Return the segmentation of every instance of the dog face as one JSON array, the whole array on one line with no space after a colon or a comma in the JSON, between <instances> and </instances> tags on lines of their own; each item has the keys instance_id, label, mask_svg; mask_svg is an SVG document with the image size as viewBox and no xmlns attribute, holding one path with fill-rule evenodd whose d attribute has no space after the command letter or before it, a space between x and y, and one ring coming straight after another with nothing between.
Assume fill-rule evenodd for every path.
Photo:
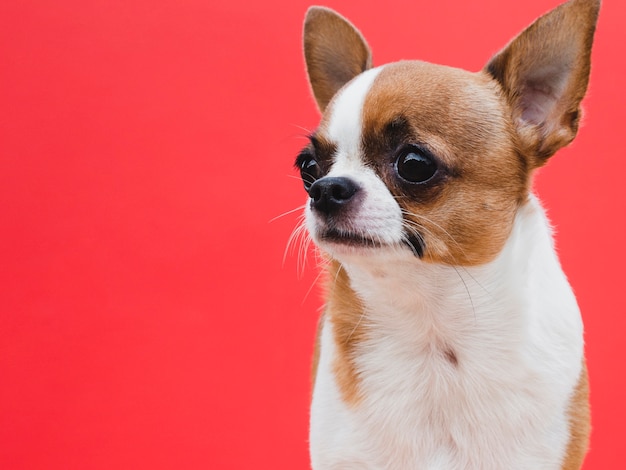
<instances>
[{"instance_id":1,"label":"dog face","mask_svg":"<svg viewBox=\"0 0 626 470\"><path fill-rule=\"evenodd\" d=\"M401 255L417 255L425 260L456 264L473 264L488 260L497 254L508 236L517 206L525 196L529 169L517 151L507 108L501 101L496 83L486 76L419 62L403 62L371 70L360 75L336 96L327 108L322 122L298 160L311 201L307 208L308 228L317 243L335 256L385 250Z\"/></svg>"},{"instance_id":2,"label":"dog face","mask_svg":"<svg viewBox=\"0 0 626 470\"><path fill-rule=\"evenodd\" d=\"M295 162L310 198L306 210L307 228L318 245L336 259L389 257L420 258L425 261L453 265L474 265L488 262L499 253L510 233L517 208L526 201L532 171L575 136L580 113L579 105L588 84L588 63L597 7L596 3L575 0L552 11L564 27L555 30L546 14L490 61L483 71L476 73L415 61L399 62L371 69L371 52L360 34L352 25L331 10L315 7L309 10L305 24L304 42L307 67L313 92L323 116L319 126ZM587 15L588 23L581 30L579 17L581 12Z\"/></svg>"}]
</instances>

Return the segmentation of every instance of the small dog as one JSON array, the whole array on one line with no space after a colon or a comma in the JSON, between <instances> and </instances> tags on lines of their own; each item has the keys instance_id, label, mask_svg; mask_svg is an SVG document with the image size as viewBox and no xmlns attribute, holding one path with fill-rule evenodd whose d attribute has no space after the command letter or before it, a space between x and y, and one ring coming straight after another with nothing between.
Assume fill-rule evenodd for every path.
<instances>
[{"instance_id":1,"label":"small dog","mask_svg":"<svg viewBox=\"0 0 626 470\"><path fill-rule=\"evenodd\" d=\"M328 258L327 302L319 327L315 359L310 431L311 460L313 469L446 470L580 469L587 449L589 432L588 384L583 349L583 327L577 303L555 254L550 225L531 189L532 174L560 148L574 140L580 120L580 104L588 84L591 49L600 0L571 0L541 17L491 59L478 74L418 61L404 61L372 68L370 50L360 32L338 13L322 7L310 7L304 23L304 51L309 81L323 119L296 160L308 197L304 218L311 237Z\"/></svg>"}]
</instances>

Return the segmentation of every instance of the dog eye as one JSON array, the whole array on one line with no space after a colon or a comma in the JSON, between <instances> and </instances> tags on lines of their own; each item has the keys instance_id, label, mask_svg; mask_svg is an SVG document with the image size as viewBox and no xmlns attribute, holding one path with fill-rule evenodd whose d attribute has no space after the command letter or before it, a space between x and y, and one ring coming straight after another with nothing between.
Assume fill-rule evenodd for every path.
<instances>
[{"instance_id":1,"label":"dog eye","mask_svg":"<svg viewBox=\"0 0 626 470\"><path fill-rule=\"evenodd\" d=\"M307 156L300 161L299 166L300 173L305 189L308 193L313 183L321 176L321 170L319 165L315 159L310 156Z\"/></svg>"},{"instance_id":2,"label":"dog eye","mask_svg":"<svg viewBox=\"0 0 626 470\"><path fill-rule=\"evenodd\" d=\"M410 146L402 151L396 161L396 170L398 175L403 179L411 183L423 183L431 179L437 171L437 165L427 153L415 146Z\"/></svg>"}]
</instances>

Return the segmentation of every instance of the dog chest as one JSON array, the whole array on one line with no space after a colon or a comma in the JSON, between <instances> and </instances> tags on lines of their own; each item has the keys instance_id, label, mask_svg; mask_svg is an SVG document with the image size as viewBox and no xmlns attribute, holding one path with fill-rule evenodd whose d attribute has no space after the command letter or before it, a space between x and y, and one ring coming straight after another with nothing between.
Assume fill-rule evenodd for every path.
<instances>
[{"instance_id":1,"label":"dog chest","mask_svg":"<svg viewBox=\"0 0 626 470\"><path fill-rule=\"evenodd\" d=\"M564 398L550 392L550 385L536 372L523 367L523 363L510 361L506 364L475 364L460 353L455 365L436 344L404 351L379 339L377 345L365 344L370 350L358 359L357 366L360 373L360 401L346 404L336 377L337 348L332 335L332 326L327 322L322 340L322 354L314 396L311 420L311 450L324 464L313 468L340 468L332 466L338 462L363 462L362 466L348 468L457 469L503 469L557 468L568 440L568 431Z\"/></svg>"},{"instance_id":2,"label":"dog chest","mask_svg":"<svg viewBox=\"0 0 626 470\"><path fill-rule=\"evenodd\" d=\"M582 326L574 298L554 256L545 223L534 199L520 214L510 241L496 261L476 269L445 268L422 265L419 270L399 262L384 270L372 259L372 269L342 266L359 303L350 314L344 307L357 304L351 298L343 304L330 302L321 336L321 352L312 408L311 433L311 452L332 459L369 462L361 468L503 469L558 468L569 438L567 403L579 375L582 353ZM336 287L341 288L341 276L335 277ZM348 383L353 393L345 394Z\"/></svg>"}]
</instances>

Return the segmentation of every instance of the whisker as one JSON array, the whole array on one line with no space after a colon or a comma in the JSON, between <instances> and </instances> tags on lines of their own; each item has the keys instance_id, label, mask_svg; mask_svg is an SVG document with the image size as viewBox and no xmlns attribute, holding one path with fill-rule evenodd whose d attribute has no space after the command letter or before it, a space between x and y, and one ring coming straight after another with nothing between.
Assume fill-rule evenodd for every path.
<instances>
[{"instance_id":1,"label":"whisker","mask_svg":"<svg viewBox=\"0 0 626 470\"><path fill-rule=\"evenodd\" d=\"M440 225L430 219L429 218L419 214L410 212L405 209L401 209L403 214L408 216L417 218L425 221L433 226L439 230L451 240L463 253L465 256L465 252L462 247L451 234ZM415 224L416 222L410 220L406 222L410 222ZM434 236L434 234L431 230L430 234ZM418 227L423 227L422 225L418 225Z\"/></svg>"},{"instance_id":2,"label":"whisker","mask_svg":"<svg viewBox=\"0 0 626 470\"><path fill-rule=\"evenodd\" d=\"M306 229L305 220L304 216L301 216L297 225L292 231L287 242L283 256L283 265L284 265L288 253L293 254L296 245L302 245L301 238L306 235Z\"/></svg>"},{"instance_id":3,"label":"whisker","mask_svg":"<svg viewBox=\"0 0 626 470\"><path fill-rule=\"evenodd\" d=\"M295 247L295 240L300 237L301 226L297 226L292 232L287 242L283 255L282 263L284 267L288 254L293 254Z\"/></svg>"},{"instance_id":4,"label":"whisker","mask_svg":"<svg viewBox=\"0 0 626 470\"><path fill-rule=\"evenodd\" d=\"M314 279L306 293L302 301L301 305L303 305L306 301L315 286L318 285L318 282L320 278L325 272L326 271L320 270Z\"/></svg>"},{"instance_id":5,"label":"whisker","mask_svg":"<svg viewBox=\"0 0 626 470\"><path fill-rule=\"evenodd\" d=\"M463 285L466 292L475 316L476 316L474 302L469 288L466 281L459 270L464 272L473 282L483 290L486 294L491 295L491 293L463 266L459 264L457 265L452 265ZM429 224L448 237L450 241L454 243L463 254L465 255L463 248L450 233L438 224L423 215L412 213L402 208L402 214L412 217ZM423 223L419 223L413 220L408 220L405 218L403 222L405 229L414 233L419 230L423 231L434 238L438 238L434 232L434 231L426 227Z\"/></svg>"},{"instance_id":6,"label":"whisker","mask_svg":"<svg viewBox=\"0 0 626 470\"><path fill-rule=\"evenodd\" d=\"M309 136L314 132L300 125L296 124L290 124L293 126L305 132L305 135L299 135L299 137L302 137L309 138Z\"/></svg>"},{"instance_id":7,"label":"whisker","mask_svg":"<svg viewBox=\"0 0 626 470\"><path fill-rule=\"evenodd\" d=\"M301 205L295 208L282 213L274 217L267 222L271 223L281 218L298 211L303 210L305 209L306 205L306 204Z\"/></svg>"},{"instance_id":8,"label":"whisker","mask_svg":"<svg viewBox=\"0 0 626 470\"><path fill-rule=\"evenodd\" d=\"M363 309L356 324L348 336L346 342L349 342L353 335L356 331L360 325L365 316L365 312L364 309Z\"/></svg>"},{"instance_id":9,"label":"whisker","mask_svg":"<svg viewBox=\"0 0 626 470\"><path fill-rule=\"evenodd\" d=\"M310 246L312 242L312 238L306 229L305 230L303 243L299 246L301 246L300 251L298 255L298 267L300 271L300 276L302 277L304 273L304 270L306 266L307 256L310 251Z\"/></svg>"},{"instance_id":10,"label":"whisker","mask_svg":"<svg viewBox=\"0 0 626 470\"><path fill-rule=\"evenodd\" d=\"M466 282L456 266L453 266L453 267L459 278L463 284L469 300L470 302L474 318L474 322L476 323L477 321L476 316L476 312L472 296ZM472 275L468 273L472 279L476 282ZM467 270L464 269L464 270L467 274ZM481 284L476 283L479 285Z\"/></svg>"},{"instance_id":11,"label":"whisker","mask_svg":"<svg viewBox=\"0 0 626 470\"><path fill-rule=\"evenodd\" d=\"M313 289L318 283L320 277L328 272L327 268L330 263L331 262L320 254L319 250L316 250L316 256L318 264L318 273L306 293L302 301L303 304L310 294ZM337 281L337 277L334 278L335 285ZM308 244L312 241L309 236ZM326 305L321 305L321 311L325 306Z\"/></svg>"}]
</instances>

